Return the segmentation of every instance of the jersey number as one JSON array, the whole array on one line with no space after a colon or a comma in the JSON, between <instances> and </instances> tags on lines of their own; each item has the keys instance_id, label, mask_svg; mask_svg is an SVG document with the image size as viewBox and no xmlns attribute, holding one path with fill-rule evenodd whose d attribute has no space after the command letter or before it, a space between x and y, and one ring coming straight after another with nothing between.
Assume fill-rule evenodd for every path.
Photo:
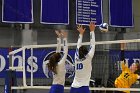
<instances>
[{"instance_id":1,"label":"jersey number","mask_svg":"<svg viewBox=\"0 0 140 93\"><path fill-rule=\"evenodd\" d=\"M81 63L77 64L77 68L75 69L79 70L83 69L83 65L84 64Z\"/></svg>"},{"instance_id":2,"label":"jersey number","mask_svg":"<svg viewBox=\"0 0 140 93\"><path fill-rule=\"evenodd\" d=\"M126 72L124 75L125 78L128 78L129 76L128 72L127 74Z\"/></svg>"}]
</instances>

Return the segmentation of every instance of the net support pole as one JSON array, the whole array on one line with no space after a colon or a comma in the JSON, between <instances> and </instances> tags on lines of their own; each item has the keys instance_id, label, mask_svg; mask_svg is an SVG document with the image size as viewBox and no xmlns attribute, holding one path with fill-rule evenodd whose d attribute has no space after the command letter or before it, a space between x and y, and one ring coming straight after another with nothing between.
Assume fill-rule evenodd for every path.
<instances>
[{"instance_id":1,"label":"net support pole","mask_svg":"<svg viewBox=\"0 0 140 93\"><path fill-rule=\"evenodd\" d=\"M30 81L32 87L33 85L33 48L31 48L31 83Z\"/></svg>"},{"instance_id":2,"label":"net support pole","mask_svg":"<svg viewBox=\"0 0 140 93\"><path fill-rule=\"evenodd\" d=\"M27 48L23 48L22 54L23 58L23 61L22 59L23 63L23 86L27 86L26 83L26 74L25 61L25 49Z\"/></svg>"}]
</instances>

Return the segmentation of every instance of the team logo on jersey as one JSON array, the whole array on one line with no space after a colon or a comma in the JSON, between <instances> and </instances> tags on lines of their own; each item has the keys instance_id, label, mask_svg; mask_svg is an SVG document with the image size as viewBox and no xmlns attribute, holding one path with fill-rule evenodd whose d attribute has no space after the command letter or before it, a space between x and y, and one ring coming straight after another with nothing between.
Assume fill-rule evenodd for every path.
<instances>
[{"instance_id":1,"label":"team logo on jersey","mask_svg":"<svg viewBox=\"0 0 140 93\"><path fill-rule=\"evenodd\" d=\"M68 54L67 57L65 65L66 69L66 78L70 78L74 76L74 62L71 56ZM55 51L53 51L51 52L45 56L45 58L43 60L43 65L42 63L43 71L44 73L47 78L52 78L52 72L48 70L47 65L47 64L49 61L48 60L51 55L55 53ZM63 52L59 52L62 54L63 56Z\"/></svg>"}]
</instances>

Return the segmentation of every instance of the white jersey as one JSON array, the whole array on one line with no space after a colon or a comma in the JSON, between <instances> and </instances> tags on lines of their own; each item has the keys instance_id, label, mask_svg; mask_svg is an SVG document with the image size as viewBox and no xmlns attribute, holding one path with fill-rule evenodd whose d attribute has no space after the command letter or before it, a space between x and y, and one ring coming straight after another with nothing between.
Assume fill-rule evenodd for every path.
<instances>
[{"instance_id":1,"label":"white jersey","mask_svg":"<svg viewBox=\"0 0 140 93\"><path fill-rule=\"evenodd\" d=\"M78 51L81 45L83 36L81 35L79 35L79 37L77 45L77 49L75 55L75 75L74 80L72 84L72 87L78 88L84 86L89 86L90 79L91 75L92 67L92 61L91 63L95 50L95 35L93 30L91 33L90 31L90 44L91 42L89 53L84 57L86 58L80 59L79 60L79 55Z\"/></svg>"},{"instance_id":2,"label":"white jersey","mask_svg":"<svg viewBox=\"0 0 140 93\"><path fill-rule=\"evenodd\" d=\"M53 84L57 84L64 85L65 81L65 75L66 71L65 66L65 62L67 57L68 51L67 39L65 37L63 40L63 44L64 54L62 58L59 62L56 69L57 73L58 74L53 74ZM58 44L56 52L60 52L61 48L60 49L61 45L61 39L56 39L58 40Z\"/></svg>"}]
</instances>

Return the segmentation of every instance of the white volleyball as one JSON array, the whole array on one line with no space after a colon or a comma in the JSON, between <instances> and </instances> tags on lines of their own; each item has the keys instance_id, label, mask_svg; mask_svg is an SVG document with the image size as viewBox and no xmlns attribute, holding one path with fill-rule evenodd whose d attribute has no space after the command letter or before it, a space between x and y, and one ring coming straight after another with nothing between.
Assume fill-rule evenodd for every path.
<instances>
[{"instance_id":1,"label":"white volleyball","mask_svg":"<svg viewBox=\"0 0 140 93\"><path fill-rule=\"evenodd\" d=\"M99 28L101 32L108 32L108 24L107 23L103 23L99 25Z\"/></svg>"}]
</instances>

